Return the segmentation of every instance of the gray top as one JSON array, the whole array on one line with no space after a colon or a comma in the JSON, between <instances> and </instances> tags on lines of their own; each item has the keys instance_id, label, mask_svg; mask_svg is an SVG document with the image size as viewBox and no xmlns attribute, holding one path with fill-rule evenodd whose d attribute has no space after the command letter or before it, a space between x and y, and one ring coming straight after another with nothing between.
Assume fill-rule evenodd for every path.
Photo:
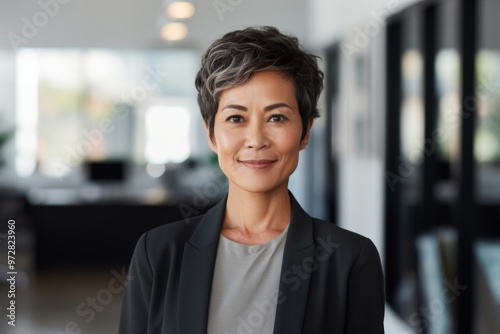
<instances>
[{"instance_id":1,"label":"gray top","mask_svg":"<svg viewBox=\"0 0 500 334\"><path fill-rule=\"evenodd\" d=\"M219 241L216 261L214 271L208 320L208 334L234 334L247 333L262 334L273 333L281 270L284 249L288 225L281 234L269 242L262 245L245 245L229 240L221 234Z\"/></svg>"}]
</instances>

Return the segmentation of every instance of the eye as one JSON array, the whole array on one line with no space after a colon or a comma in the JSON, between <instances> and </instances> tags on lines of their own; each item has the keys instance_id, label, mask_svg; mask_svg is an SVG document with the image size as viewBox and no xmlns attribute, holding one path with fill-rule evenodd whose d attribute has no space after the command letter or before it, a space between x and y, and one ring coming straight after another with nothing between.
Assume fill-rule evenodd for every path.
<instances>
[{"instance_id":1,"label":"eye","mask_svg":"<svg viewBox=\"0 0 500 334\"><path fill-rule=\"evenodd\" d=\"M233 115L229 116L226 120L228 122L235 123L239 123L243 122L243 117L239 115Z\"/></svg>"},{"instance_id":2,"label":"eye","mask_svg":"<svg viewBox=\"0 0 500 334\"><path fill-rule=\"evenodd\" d=\"M283 115L279 114L275 114L271 116L270 115L269 121L274 122L282 122L288 119Z\"/></svg>"}]
</instances>

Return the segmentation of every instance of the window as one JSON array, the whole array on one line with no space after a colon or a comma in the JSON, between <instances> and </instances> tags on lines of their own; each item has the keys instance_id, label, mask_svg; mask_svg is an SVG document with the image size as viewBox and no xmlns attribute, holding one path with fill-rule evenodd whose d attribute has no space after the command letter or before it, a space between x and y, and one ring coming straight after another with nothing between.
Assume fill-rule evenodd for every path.
<instances>
[{"instance_id":1,"label":"window","mask_svg":"<svg viewBox=\"0 0 500 334\"><path fill-rule=\"evenodd\" d=\"M16 137L16 171L21 176L30 176L36 169L45 176L58 177L66 175L86 160L121 159L138 163L178 161L189 156L189 125L193 111L170 105L147 110L146 129L137 129L138 112L155 99L173 97L195 100L196 93L193 82L198 65L198 54L188 50L161 50L55 49L25 49L17 50L17 63L16 80L17 84L16 109L17 130ZM177 143L173 146L165 144L164 140ZM175 133L177 140L171 141ZM140 136L147 136L147 141Z\"/></svg>"},{"instance_id":2,"label":"window","mask_svg":"<svg viewBox=\"0 0 500 334\"><path fill-rule=\"evenodd\" d=\"M500 94L498 88L498 78L500 78L500 52L493 50L482 49L478 54L476 59L477 77L476 89L477 91L478 110L477 125L475 136L475 157L478 162L488 164L500 164Z\"/></svg>"},{"instance_id":3,"label":"window","mask_svg":"<svg viewBox=\"0 0 500 334\"><path fill-rule=\"evenodd\" d=\"M146 112L146 138L145 157L148 163L161 164L172 162L181 162L187 159L190 154L190 112L187 108L180 106L152 106Z\"/></svg>"},{"instance_id":4,"label":"window","mask_svg":"<svg viewBox=\"0 0 500 334\"><path fill-rule=\"evenodd\" d=\"M402 152L406 158L414 165L419 165L423 158L423 151L422 144L424 141L424 115L422 90L423 70L423 63L422 54L416 49L409 49L403 54L402 61L403 99L401 110L401 137Z\"/></svg>"}]
</instances>

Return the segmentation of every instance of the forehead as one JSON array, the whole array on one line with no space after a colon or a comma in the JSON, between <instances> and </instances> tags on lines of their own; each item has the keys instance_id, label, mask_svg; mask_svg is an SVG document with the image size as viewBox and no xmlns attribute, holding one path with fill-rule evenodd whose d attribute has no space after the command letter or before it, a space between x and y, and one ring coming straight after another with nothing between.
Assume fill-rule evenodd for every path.
<instances>
[{"instance_id":1,"label":"forehead","mask_svg":"<svg viewBox=\"0 0 500 334\"><path fill-rule=\"evenodd\" d=\"M222 91L219 97L219 102L224 103L234 99L241 100L251 100L258 97L260 101L271 100L285 100L291 103L296 102L295 89L295 85L293 79L285 73L274 70L265 70L253 74L252 77L245 82L231 87Z\"/></svg>"}]
</instances>

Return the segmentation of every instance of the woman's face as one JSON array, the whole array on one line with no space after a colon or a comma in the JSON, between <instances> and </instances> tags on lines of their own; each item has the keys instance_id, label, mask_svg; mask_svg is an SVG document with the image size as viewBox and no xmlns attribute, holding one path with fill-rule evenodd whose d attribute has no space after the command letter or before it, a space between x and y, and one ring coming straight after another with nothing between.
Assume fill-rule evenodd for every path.
<instances>
[{"instance_id":1,"label":"woman's face","mask_svg":"<svg viewBox=\"0 0 500 334\"><path fill-rule=\"evenodd\" d=\"M298 161L299 151L307 145L312 118L308 125L308 130L305 137L301 141L302 129L302 123L295 94L294 82L279 72L269 70L255 73L251 79L242 85L238 85L223 91L220 96L218 109L215 116L213 137L211 139L206 125L209 143L213 151L217 153L221 169L228 178L230 187L236 187L249 192L269 192L283 187L287 189L289 177L296 168Z\"/></svg>"}]
</instances>

